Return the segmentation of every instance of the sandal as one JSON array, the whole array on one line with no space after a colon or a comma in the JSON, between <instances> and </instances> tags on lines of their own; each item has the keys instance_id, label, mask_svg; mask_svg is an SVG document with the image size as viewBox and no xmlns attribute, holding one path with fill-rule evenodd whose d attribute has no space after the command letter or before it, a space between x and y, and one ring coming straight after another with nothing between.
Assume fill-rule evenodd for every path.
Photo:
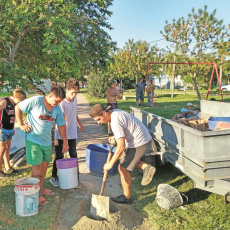
<instances>
[{"instance_id":1,"label":"sandal","mask_svg":"<svg viewBox=\"0 0 230 230\"><path fill-rule=\"evenodd\" d=\"M49 200L48 202L43 196L39 196L39 205L45 205L49 204Z\"/></svg>"},{"instance_id":2,"label":"sandal","mask_svg":"<svg viewBox=\"0 0 230 230\"><path fill-rule=\"evenodd\" d=\"M51 196L56 194L52 191L54 190L45 189L43 193L39 193L42 195L44 195Z\"/></svg>"}]
</instances>

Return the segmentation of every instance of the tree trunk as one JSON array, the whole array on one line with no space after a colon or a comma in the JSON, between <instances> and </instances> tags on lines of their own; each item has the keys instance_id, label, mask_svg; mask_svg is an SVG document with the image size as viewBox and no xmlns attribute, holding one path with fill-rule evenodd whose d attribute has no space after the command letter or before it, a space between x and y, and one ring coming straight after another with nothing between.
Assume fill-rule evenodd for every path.
<instances>
[{"instance_id":1,"label":"tree trunk","mask_svg":"<svg viewBox=\"0 0 230 230\"><path fill-rule=\"evenodd\" d=\"M191 76L193 80L194 86L197 93L198 101L202 100L201 99L201 96L197 85L196 78L196 74L195 72L193 76ZM191 75L192 75L192 74L191 73Z\"/></svg>"},{"instance_id":2,"label":"tree trunk","mask_svg":"<svg viewBox=\"0 0 230 230\"><path fill-rule=\"evenodd\" d=\"M174 96L174 80L175 82L174 74L172 74L171 77L171 82L170 86L171 90L171 98L175 97Z\"/></svg>"},{"instance_id":3,"label":"tree trunk","mask_svg":"<svg viewBox=\"0 0 230 230\"><path fill-rule=\"evenodd\" d=\"M175 97L174 96L174 89L175 75L175 64L173 64L173 72L171 76L171 91L172 89L171 94L171 98ZM174 57L174 62L175 60L175 55Z\"/></svg>"},{"instance_id":4,"label":"tree trunk","mask_svg":"<svg viewBox=\"0 0 230 230\"><path fill-rule=\"evenodd\" d=\"M222 85L222 81L223 71L223 63L221 59L220 66L220 70L219 75L220 85ZM218 83L217 81L218 89L219 87Z\"/></svg>"}]
</instances>

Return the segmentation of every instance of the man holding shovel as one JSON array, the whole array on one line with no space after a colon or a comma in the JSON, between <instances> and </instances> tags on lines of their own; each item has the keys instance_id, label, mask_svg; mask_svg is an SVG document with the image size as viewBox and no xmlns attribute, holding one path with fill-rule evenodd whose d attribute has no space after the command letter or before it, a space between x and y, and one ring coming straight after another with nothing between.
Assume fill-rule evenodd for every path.
<instances>
[{"instance_id":1,"label":"man holding shovel","mask_svg":"<svg viewBox=\"0 0 230 230\"><path fill-rule=\"evenodd\" d=\"M116 149L110 161L104 165L104 170L110 170L120 157L120 163L118 167L119 172L122 186L123 190L123 194L117 197L111 198L111 200L117 203L132 203L131 192L131 180L130 171L132 171L136 168L139 168L143 170L143 177L141 183L143 185L148 185L151 181L155 173L155 167L145 163L140 160L144 154L152 150L152 138L147 129L142 123L141 121L136 118L132 115L124 111L117 109L112 110L114 111L109 110L109 105L106 109L100 104L96 104L91 108L90 115L99 124L107 124L109 121L114 135L115 136L110 138L110 144L118 143Z\"/></svg>"}]
</instances>

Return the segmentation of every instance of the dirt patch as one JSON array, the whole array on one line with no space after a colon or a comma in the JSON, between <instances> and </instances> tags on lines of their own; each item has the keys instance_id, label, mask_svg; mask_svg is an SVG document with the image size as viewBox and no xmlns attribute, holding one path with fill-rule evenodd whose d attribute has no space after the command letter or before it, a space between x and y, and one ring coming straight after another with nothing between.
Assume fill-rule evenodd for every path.
<instances>
[{"instance_id":1,"label":"dirt patch","mask_svg":"<svg viewBox=\"0 0 230 230\"><path fill-rule=\"evenodd\" d=\"M92 176L88 171L86 165L86 149L87 145L97 143L107 143L108 137L105 133L102 126L98 125L89 116L90 107L83 95L79 93L78 98L78 114L84 126L84 132L79 133L80 138L77 149L79 161L80 178L81 188L77 189L61 190L61 197L59 212L56 221L55 229L60 230L77 229L92 230L90 229L97 230L109 229L113 230L136 229L150 229L147 220L148 218L146 213L142 212L137 212L132 205L117 204L113 202L110 202L110 214L107 220L95 220L91 215L90 210L92 194L99 194L102 180L102 177ZM113 176L108 177L103 195L111 197L122 194L122 188L120 184L120 179L118 174Z\"/></svg>"}]
</instances>

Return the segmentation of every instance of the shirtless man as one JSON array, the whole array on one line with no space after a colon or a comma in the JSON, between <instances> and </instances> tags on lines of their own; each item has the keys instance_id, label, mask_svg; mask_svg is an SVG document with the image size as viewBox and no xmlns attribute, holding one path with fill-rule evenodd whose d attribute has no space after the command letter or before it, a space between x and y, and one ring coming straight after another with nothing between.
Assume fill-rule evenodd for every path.
<instances>
[{"instance_id":1,"label":"shirtless man","mask_svg":"<svg viewBox=\"0 0 230 230\"><path fill-rule=\"evenodd\" d=\"M112 79L110 83L110 86L108 86L106 91L107 97L107 102L108 100L107 106L111 106L109 110L118 109L117 99L119 99L119 100L123 98L123 94L124 90L123 88L121 93L117 90L116 85L117 87L117 81L114 79ZM112 135L111 127L110 126L110 122L108 122L108 135Z\"/></svg>"}]
</instances>

